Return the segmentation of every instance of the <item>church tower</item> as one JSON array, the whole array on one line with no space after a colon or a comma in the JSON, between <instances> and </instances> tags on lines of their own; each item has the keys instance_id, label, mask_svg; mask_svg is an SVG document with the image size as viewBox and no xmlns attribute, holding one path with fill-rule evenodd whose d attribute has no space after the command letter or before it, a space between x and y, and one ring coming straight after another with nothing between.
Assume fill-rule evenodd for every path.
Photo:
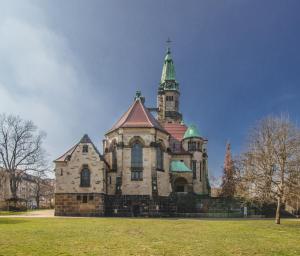
<instances>
[{"instance_id":1,"label":"church tower","mask_svg":"<svg viewBox=\"0 0 300 256\"><path fill-rule=\"evenodd\" d=\"M158 90L157 100L158 114L158 121L161 123L181 123L182 119L182 115L179 111L179 100L180 94L179 89L179 85L175 78L175 69L173 61L171 54L170 47L168 47L163 66L161 79L160 84Z\"/></svg>"}]
</instances>

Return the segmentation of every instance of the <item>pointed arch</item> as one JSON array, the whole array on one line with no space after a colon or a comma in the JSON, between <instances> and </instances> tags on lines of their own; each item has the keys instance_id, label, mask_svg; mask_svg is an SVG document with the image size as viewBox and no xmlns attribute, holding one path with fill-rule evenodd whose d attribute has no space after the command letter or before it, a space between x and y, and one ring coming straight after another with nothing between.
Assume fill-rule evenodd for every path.
<instances>
[{"instance_id":1,"label":"pointed arch","mask_svg":"<svg viewBox=\"0 0 300 256\"><path fill-rule=\"evenodd\" d=\"M143 178L143 146L138 139L132 144L131 151L131 179L134 180L142 180Z\"/></svg>"},{"instance_id":2,"label":"pointed arch","mask_svg":"<svg viewBox=\"0 0 300 256\"><path fill-rule=\"evenodd\" d=\"M81 171L80 176L80 186L83 187L90 187L90 171L87 165L84 165Z\"/></svg>"}]
</instances>

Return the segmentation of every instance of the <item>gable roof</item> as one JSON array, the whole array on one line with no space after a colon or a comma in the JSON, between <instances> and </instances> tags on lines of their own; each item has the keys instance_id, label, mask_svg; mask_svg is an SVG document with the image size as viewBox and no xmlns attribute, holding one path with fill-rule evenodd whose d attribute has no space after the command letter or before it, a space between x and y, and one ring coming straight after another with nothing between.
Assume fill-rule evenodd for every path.
<instances>
[{"instance_id":1,"label":"gable roof","mask_svg":"<svg viewBox=\"0 0 300 256\"><path fill-rule=\"evenodd\" d=\"M117 122L107 133L109 133L117 129L122 128L155 128L162 131L166 133L168 133L159 123L145 106L140 98L137 98L127 111L125 112Z\"/></svg>"},{"instance_id":2,"label":"gable roof","mask_svg":"<svg viewBox=\"0 0 300 256\"><path fill-rule=\"evenodd\" d=\"M55 160L53 161L56 162L62 162L67 161L67 158L72 155L75 150L77 147L79 143L78 143L75 145L62 155L58 158Z\"/></svg>"},{"instance_id":3,"label":"gable roof","mask_svg":"<svg viewBox=\"0 0 300 256\"><path fill-rule=\"evenodd\" d=\"M111 168L104 158L100 153L92 141L86 133L76 145L75 145L61 156L55 160L53 161L56 162L64 162L68 161L68 158L70 158L75 150L76 150L77 146L82 143L85 144L91 144L94 149L99 156L102 161L106 164L109 169Z\"/></svg>"}]
</instances>

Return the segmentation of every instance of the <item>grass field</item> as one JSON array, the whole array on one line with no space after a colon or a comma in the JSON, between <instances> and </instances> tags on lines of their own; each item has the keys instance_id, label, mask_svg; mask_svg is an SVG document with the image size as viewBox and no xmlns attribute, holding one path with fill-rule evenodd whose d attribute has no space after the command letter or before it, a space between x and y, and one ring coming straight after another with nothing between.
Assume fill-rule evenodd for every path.
<instances>
[{"instance_id":1,"label":"grass field","mask_svg":"<svg viewBox=\"0 0 300 256\"><path fill-rule=\"evenodd\" d=\"M0 255L98 255L187 255L300 255L300 220L283 220L281 225L275 225L272 220L231 220L151 219L92 218L0 218Z\"/></svg>"}]
</instances>

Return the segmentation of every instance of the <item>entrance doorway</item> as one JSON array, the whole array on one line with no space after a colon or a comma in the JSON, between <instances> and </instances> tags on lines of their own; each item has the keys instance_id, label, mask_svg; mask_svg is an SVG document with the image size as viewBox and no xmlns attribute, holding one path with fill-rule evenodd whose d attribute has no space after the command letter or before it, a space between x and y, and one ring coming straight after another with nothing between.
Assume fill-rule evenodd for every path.
<instances>
[{"instance_id":1,"label":"entrance doorway","mask_svg":"<svg viewBox=\"0 0 300 256\"><path fill-rule=\"evenodd\" d=\"M140 206L138 205L133 205L132 208L132 212L134 217L136 217L140 216Z\"/></svg>"},{"instance_id":2,"label":"entrance doorway","mask_svg":"<svg viewBox=\"0 0 300 256\"><path fill-rule=\"evenodd\" d=\"M177 178L174 182L174 191L177 192L188 192L188 183L186 179L182 177Z\"/></svg>"}]
</instances>

